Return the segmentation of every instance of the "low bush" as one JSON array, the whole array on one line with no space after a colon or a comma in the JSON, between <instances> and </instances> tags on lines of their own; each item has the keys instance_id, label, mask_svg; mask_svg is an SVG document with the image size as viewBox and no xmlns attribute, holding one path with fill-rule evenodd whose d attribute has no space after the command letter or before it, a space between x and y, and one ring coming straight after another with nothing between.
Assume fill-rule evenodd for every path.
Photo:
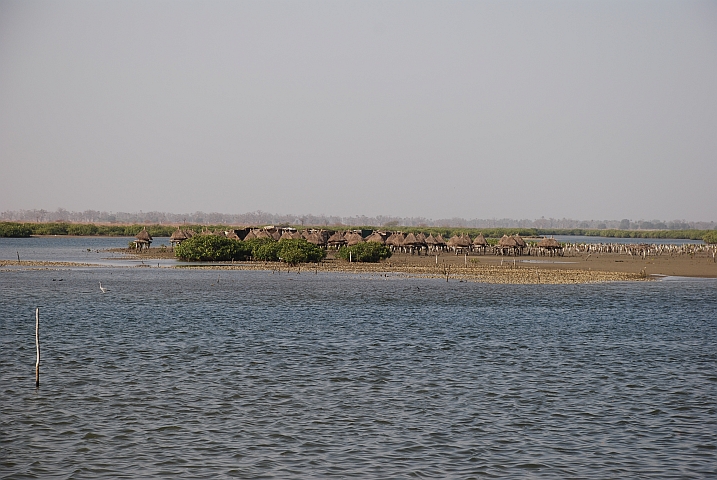
<instances>
[{"instance_id":1,"label":"low bush","mask_svg":"<svg viewBox=\"0 0 717 480\"><path fill-rule=\"evenodd\" d=\"M266 239L270 241L263 242L257 245L253 250L253 254L252 256L254 260L265 261L279 261L279 253L280 249L279 242L272 240Z\"/></svg>"},{"instance_id":2,"label":"low bush","mask_svg":"<svg viewBox=\"0 0 717 480\"><path fill-rule=\"evenodd\" d=\"M183 260L194 261L227 261L232 260L239 261L248 259L252 253L250 247L239 241L216 235L198 235L184 241L175 248L175 256Z\"/></svg>"},{"instance_id":3,"label":"low bush","mask_svg":"<svg viewBox=\"0 0 717 480\"><path fill-rule=\"evenodd\" d=\"M26 225L18 223L10 222L0 222L0 237L12 237L19 238L30 237L32 234L32 229Z\"/></svg>"},{"instance_id":4,"label":"low bush","mask_svg":"<svg viewBox=\"0 0 717 480\"><path fill-rule=\"evenodd\" d=\"M361 243L348 247L341 247L337 253L337 257L346 260L352 259L350 260L357 262L370 262L375 263L391 257L392 253L388 247L375 242L368 242L366 243Z\"/></svg>"},{"instance_id":5,"label":"low bush","mask_svg":"<svg viewBox=\"0 0 717 480\"><path fill-rule=\"evenodd\" d=\"M304 239L286 239L278 241L268 239L255 239L244 242L252 247L253 255L253 260L266 261L282 261L294 265L301 263L315 263L324 259L326 255L326 251L310 243Z\"/></svg>"},{"instance_id":6,"label":"low bush","mask_svg":"<svg viewBox=\"0 0 717 480\"><path fill-rule=\"evenodd\" d=\"M703 241L708 244L717 244L717 230L714 230L709 232L703 236Z\"/></svg>"},{"instance_id":7,"label":"low bush","mask_svg":"<svg viewBox=\"0 0 717 480\"><path fill-rule=\"evenodd\" d=\"M184 260L195 261L246 260L251 259L261 261L282 261L294 265L301 263L318 262L325 258L327 252L303 239L297 239L276 241L270 238L254 239L245 242L233 240L218 235L197 235L183 242L175 248L175 256Z\"/></svg>"},{"instance_id":8,"label":"low bush","mask_svg":"<svg viewBox=\"0 0 717 480\"><path fill-rule=\"evenodd\" d=\"M67 235L86 236L93 236L98 235L99 231L98 227L93 224L70 224L67 228Z\"/></svg>"},{"instance_id":9,"label":"low bush","mask_svg":"<svg viewBox=\"0 0 717 480\"><path fill-rule=\"evenodd\" d=\"M278 256L281 261L294 265L301 263L317 263L324 259L326 255L325 250L303 239L286 239L278 241L279 249Z\"/></svg>"}]
</instances>

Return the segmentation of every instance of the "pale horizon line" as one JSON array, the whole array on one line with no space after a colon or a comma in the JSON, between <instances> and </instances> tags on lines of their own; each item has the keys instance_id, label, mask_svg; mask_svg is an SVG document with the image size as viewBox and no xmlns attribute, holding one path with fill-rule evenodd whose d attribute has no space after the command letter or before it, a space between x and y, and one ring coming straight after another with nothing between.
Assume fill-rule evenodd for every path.
<instances>
[{"instance_id":1,"label":"pale horizon line","mask_svg":"<svg viewBox=\"0 0 717 480\"><path fill-rule=\"evenodd\" d=\"M259 210L252 212L230 214L215 212L178 213L155 211L143 212L101 211L97 210L69 211L63 208L58 208L53 211L38 209L7 210L0 213L0 221L91 223L140 223L173 224L191 223L196 224L274 224L313 225L381 226L498 228L554 228L569 229L573 228L596 229L681 230L690 229L710 230L717 228L717 221L687 221L683 219L664 220L658 219L596 219L587 220L583 219L557 218L521 219L505 218L467 219L460 217L433 219L422 217L406 217L386 215L369 216L363 215L344 216L320 214L276 214Z\"/></svg>"}]
</instances>

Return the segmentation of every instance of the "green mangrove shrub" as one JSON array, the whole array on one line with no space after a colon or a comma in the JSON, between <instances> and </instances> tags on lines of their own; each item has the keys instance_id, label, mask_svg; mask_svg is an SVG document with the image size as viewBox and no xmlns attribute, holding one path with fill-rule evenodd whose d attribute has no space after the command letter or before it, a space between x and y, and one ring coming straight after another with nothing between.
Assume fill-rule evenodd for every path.
<instances>
[{"instance_id":1,"label":"green mangrove shrub","mask_svg":"<svg viewBox=\"0 0 717 480\"><path fill-rule=\"evenodd\" d=\"M301 263L317 263L325 258L326 251L310 243L304 239L285 239L278 241L271 239L253 239L244 243L252 246L253 252L252 256L254 260L265 261L282 261L294 265Z\"/></svg>"},{"instance_id":2,"label":"green mangrove shrub","mask_svg":"<svg viewBox=\"0 0 717 480\"><path fill-rule=\"evenodd\" d=\"M714 231L710 231L703 236L703 241L708 244L717 244L717 230L712 230Z\"/></svg>"},{"instance_id":3,"label":"green mangrove shrub","mask_svg":"<svg viewBox=\"0 0 717 480\"><path fill-rule=\"evenodd\" d=\"M32 229L28 226L23 224L11 222L0 222L0 237L8 237L21 238L30 237L32 234Z\"/></svg>"},{"instance_id":4,"label":"green mangrove shrub","mask_svg":"<svg viewBox=\"0 0 717 480\"><path fill-rule=\"evenodd\" d=\"M392 253L388 247L375 242L366 242L347 247L341 247L337 253L337 257L346 260L350 260L358 262L370 262L375 263L391 257Z\"/></svg>"},{"instance_id":5,"label":"green mangrove shrub","mask_svg":"<svg viewBox=\"0 0 717 480\"><path fill-rule=\"evenodd\" d=\"M175 248L175 256L183 260L192 261L227 261L232 260L239 261L248 259L251 255L251 249L242 242L236 241L222 236L212 235L198 235L184 241Z\"/></svg>"},{"instance_id":6,"label":"green mangrove shrub","mask_svg":"<svg viewBox=\"0 0 717 480\"><path fill-rule=\"evenodd\" d=\"M279 247L278 258L282 261L294 265L301 263L318 263L326 257L326 251L304 239L285 239L278 242Z\"/></svg>"}]
</instances>

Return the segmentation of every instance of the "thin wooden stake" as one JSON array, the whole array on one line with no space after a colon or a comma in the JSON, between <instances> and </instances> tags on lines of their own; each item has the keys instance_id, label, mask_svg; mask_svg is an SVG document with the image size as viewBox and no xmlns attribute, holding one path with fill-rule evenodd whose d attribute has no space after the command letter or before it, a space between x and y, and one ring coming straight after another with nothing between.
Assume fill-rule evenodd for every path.
<instances>
[{"instance_id":1,"label":"thin wooden stake","mask_svg":"<svg viewBox=\"0 0 717 480\"><path fill-rule=\"evenodd\" d=\"M36 388L39 388L40 384L40 355L39 332L39 308L36 308L36 373Z\"/></svg>"}]
</instances>

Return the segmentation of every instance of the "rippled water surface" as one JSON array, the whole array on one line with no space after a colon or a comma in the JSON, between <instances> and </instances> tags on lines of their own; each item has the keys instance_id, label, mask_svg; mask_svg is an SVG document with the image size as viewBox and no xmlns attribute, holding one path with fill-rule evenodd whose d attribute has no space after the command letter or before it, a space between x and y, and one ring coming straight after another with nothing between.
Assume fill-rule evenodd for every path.
<instances>
[{"instance_id":1,"label":"rippled water surface","mask_svg":"<svg viewBox=\"0 0 717 480\"><path fill-rule=\"evenodd\" d=\"M43 237L15 238L0 238L0 260L22 260L68 262L74 262L107 265L124 266L145 263L139 259L133 259L125 254L110 252L109 249L127 248L129 243L134 240L134 237L96 237L47 236ZM169 238L163 237L154 238L153 247L169 246ZM166 260L153 260L146 263L160 263L165 265L181 263L172 259Z\"/></svg>"},{"instance_id":2,"label":"rippled water surface","mask_svg":"<svg viewBox=\"0 0 717 480\"><path fill-rule=\"evenodd\" d=\"M185 477L200 478L229 477L253 478L326 477L398 478L561 477L602 478L627 477L701 477L717 475L717 283L713 280L567 286L507 286L352 275L97 268L0 272L0 473L7 478ZM34 390L34 307L41 308L42 373L40 390ZM101 294L99 281L111 291Z\"/></svg>"}]
</instances>

